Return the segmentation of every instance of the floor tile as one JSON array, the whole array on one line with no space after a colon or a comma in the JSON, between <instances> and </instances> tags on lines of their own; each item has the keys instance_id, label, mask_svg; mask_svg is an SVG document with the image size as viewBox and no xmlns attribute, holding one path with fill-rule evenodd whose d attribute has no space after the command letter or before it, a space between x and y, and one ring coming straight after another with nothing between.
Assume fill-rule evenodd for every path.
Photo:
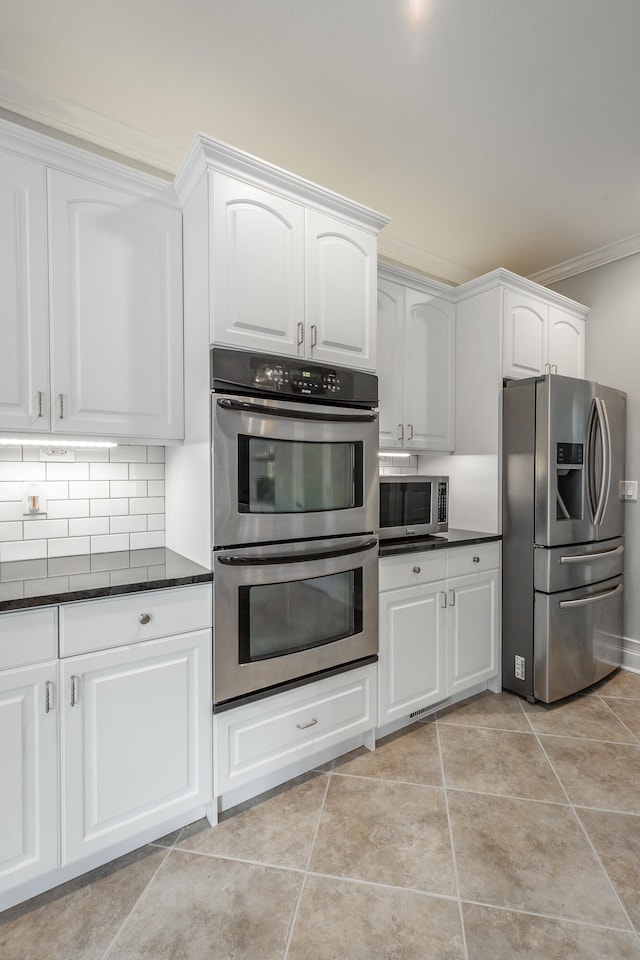
<instances>
[{"instance_id":1,"label":"floor tile","mask_svg":"<svg viewBox=\"0 0 640 960\"><path fill-rule=\"evenodd\" d=\"M288 935L303 876L301 873L186 853L172 851L135 911L123 928L109 954L109 960L240 960L283 960Z\"/></svg>"},{"instance_id":2,"label":"floor tile","mask_svg":"<svg viewBox=\"0 0 640 960\"><path fill-rule=\"evenodd\" d=\"M495 694L487 691L437 712L437 723L459 724L515 731L530 732L530 727L520 705L520 698L512 694L507 693Z\"/></svg>"},{"instance_id":3,"label":"floor tile","mask_svg":"<svg viewBox=\"0 0 640 960\"><path fill-rule=\"evenodd\" d=\"M633 813L640 811L640 744L601 743L574 739L543 736L541 742L558 776L572 803L577 805Z\"/></svg>"},{"instance_id":4,"label":"floor tile","mask_svg":"<svg viewBox=\"0 0 640 960\"><path fill-rule=\"evenodd\" d=\"M311 876L306 881L294 929L287 960L427 960L463 960L464 954L459 910L457 902L408 891Z\"/></svg>"},{"instance_id":5,"label":"floor tile","mask_svg":"<svg viewBox=\"0 0 640 960\"><path fill-rule=\"evenodd\" d=\"M640 673L635 673L628 670L619 670L594 686L593 690L600 695L609 698L624 698L640 700Z\"/></svg>"},{"instance_id":6,"label":"floor tile","mask_svg":"<svg viewBox=\"0 0 640 960\"><path fill-rule=\"evenodd\" d=\"M350 754L342 762L336 762L333 769L338 773L412 783L442 786L442 778L438 743L435 722L425 724L417 724L377 742L375 751L365 751L350 759Z\"/></svg>"},{"instance_id":7,"label":"floor tile","mask_svg":"<svg viewBox=\"0 0 640 960\"><path fill-rule=\"evenodd\" d=\"M184 829L177 844L179 849L256 861L294 868L304 869L307 864L327 785L327 775L313 774L299 778L243 804L224 814L218 825L213 829L205 819Z\"/></svg>"},{"instance_id":8,"label":"floor tile","mask_svg":"<svg viewBox=\"0 0 640 960\"><path fill-rule=\"evenodd\" d=\"M634 735L618 718L600 697L592 695L580 695L549 705L541 703L531 704L523 700L524 710L534 730L538 734L617 742L636 742Z\"/></svg>"},{"instance_id":9,"label":"floor tile","mask_svg":"<svg viewBox=\"0 0 640 960\"><path fill-rule=\"evenodd\" d=\"M30 960L37 957L49 957L67 960L100 960L126 918L167 855L167 851L156 847L145 847L87 874L60 886L2 914L0 925L0 957L4 960Z\"/></svg>"},{"instance_id":10,"label":"floor tile","mask_svg":"<svg viewBox=\"0 0 640 960\"><path fill-rule=\"evenodd\" d=\"M449 807L461 897L467 900L590 923L603 924L629 929L628 921L572 810L561 805L448 791Z\"/></svg>"},{"instance_id":11,"label":"floor tile","mask_svg":"<svg viewBox=\"0 0 640 960\"><path fill-rule=\"evenodd\" d=\"M567 799L537 739L533 734L441 724L439 730L446 787L509 796L566 803Z\"/></svg>"},{"instance_id":12,"label":"floor tile","mask_svg":"<svg viewBox=\"0 0 640 960\"><path fill-rule=\"evenodd\" d=\"M332 775L311 860L311 870L319 873L364 880L447 895L454 894L453 867L443 789L433 787Z\"/></svg>"},{"instance_id":13,"label":"floor tile","mask_svg":"<svg viewBox=\"0 0 640 960\"><path fill-rule=\"evenodd\" d=\"M640 946L636 937L632 934L508 911L467 904L463 904L463 914L468 952L468 960L525 960L577 960L640 960Z\"/></svg>"},{"instance_id":14,"label":"floor tile","mask_svg":"<svg viewBox=\"0 0 640 960\"><path fill-rule=\"evenodd\" d=\"M640 932L640 810L636 816L602 811L579 809L577 813L608 874L623 902L636 929Z\"/></svg>"},{"instance_id":15,"label":"floor tile","mask_svg":"<svg viewBox=\"0 0 640 960\"><path fill-rule=\"evenodd\" d=\"M624 723L637 739L640 739L640 699L624 699L620 698L616 699L605 697L604 701L611 710L613 711L620 721Z\"/></svg>"}]
</instances>

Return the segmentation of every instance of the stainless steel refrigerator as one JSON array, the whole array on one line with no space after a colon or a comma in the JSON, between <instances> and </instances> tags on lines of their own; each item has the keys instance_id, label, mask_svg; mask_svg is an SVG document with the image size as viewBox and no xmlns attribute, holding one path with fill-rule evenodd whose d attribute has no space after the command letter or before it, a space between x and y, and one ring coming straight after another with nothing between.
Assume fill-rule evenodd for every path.
<instances>
[{"instance_id":1,"label":"stainless steel refrigerator","mask_svg":"<svg viewBox=\"0 0 640 960\"><path fill-rule=\"evenodd\" d=\"M549 374L541 378L508 381L503 391L503 688L548 704L587 687L620 666L623 629L624 505L619 496L619 483L624 477L626 418L626 393L591 382Z\"/></svg>"}]
</instances>

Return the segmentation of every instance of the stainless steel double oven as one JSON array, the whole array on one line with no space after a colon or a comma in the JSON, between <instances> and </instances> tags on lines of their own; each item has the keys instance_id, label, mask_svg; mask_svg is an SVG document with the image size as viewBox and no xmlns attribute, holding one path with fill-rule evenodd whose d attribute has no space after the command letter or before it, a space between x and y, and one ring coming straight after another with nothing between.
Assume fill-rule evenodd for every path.
<instances>
[{"instance_id":1,"label":"stainless steel double oven","mask_svg":"<svg viewBox=\"0 0 640 960\"><path fill-rule=\"evenodd\" d=\"M214 702L216 711L376 657L378 642L378 540L378 476L377 377L363 372L214 346L211 352L215 631L214 654Z\"/></svg>"}]
</instances>

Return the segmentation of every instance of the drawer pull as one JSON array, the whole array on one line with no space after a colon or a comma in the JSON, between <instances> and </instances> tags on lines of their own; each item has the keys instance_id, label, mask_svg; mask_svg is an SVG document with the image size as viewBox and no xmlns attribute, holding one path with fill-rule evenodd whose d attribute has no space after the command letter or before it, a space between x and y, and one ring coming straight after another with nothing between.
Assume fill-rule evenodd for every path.
<instances>
[{"instance_id":1,"label":"drawer pull","mask_svg":"<svg viewBox=\"0 0 640 960\"><path fill-rule=\"evenodd\" d=\"M309 721L305 723L297 723L296 726L298 729L303 730L313 726L319 722L314 718Z\"/></svg>"},{"instance_id":2,"label":"drawer pull","mask_svg":"<svg viewBox=\"0 0 640 960\"><path fill-rule=\"evenodd\" d=\"M421 567L417 565L413 567L413 571L415 574L419 574L421 571Z\"/></svg>"},{"instance_id":3,"label":"drawer pull","mask_svg":"<svg viewBox=\"0 0 640 960\"><path fill-rule=\"evenodd\" d=\"M140 624L145 625L146 625L150 622L152 618L150 614L146 613L144 613L139 616L139 620Z\"/></svg>"},{"instance_id":4,"label":"drawer pull","mask_svg":"<svg viewBox=\"0 0 640 960\"><path fill-rule=\"evenodd\" d=\"M473 559L473 563L477 563L476 564L480 562L480 557L478 556L473 556L472 561Z\"/></svg>"}]
</instances>

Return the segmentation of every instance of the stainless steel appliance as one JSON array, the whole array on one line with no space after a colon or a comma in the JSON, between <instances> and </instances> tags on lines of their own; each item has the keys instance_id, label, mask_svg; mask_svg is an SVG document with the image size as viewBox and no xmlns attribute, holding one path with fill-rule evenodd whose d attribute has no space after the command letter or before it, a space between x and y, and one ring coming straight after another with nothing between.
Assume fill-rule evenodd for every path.
<instances>
[{"instance_id":1,"label":"stainless steel appliance","mask_svg":"<svg viewBox=\"0 0 640 960\"><path fill-rule=\"evenodd\" d=\"M379 535L381 539L438 534L448 530L448 498L449 480L447 476L400 475L380 477L379 494L380 502Z\"/></svg>"},{"instance_id":2,"label":"stainless steel appliance","mask_svg":"<svg viewBox=\"0 0 640 960\"><path fill-rule=\"evenodd\" d=\"M377 377L366 373L275 356L215 347L211 350L214 580L214 710L226 709L252 698L375 658L378 646L378 565L377 561L378 477Z\"/></svg>"},{"instance_id":3,"label":"stainless steel appliance","mask_svg":"<svg viewBox=\"0 0 640 960\"><path fill-rule=\"evenodd\" d=\"M624 475L626 420L626 394L596 383L549 374L537 379L508 381L503 394L503 688L549 703L587 687L614 670L621 662L623 599L624 513L618 490Z\"/></svg>"}]
</instances>

